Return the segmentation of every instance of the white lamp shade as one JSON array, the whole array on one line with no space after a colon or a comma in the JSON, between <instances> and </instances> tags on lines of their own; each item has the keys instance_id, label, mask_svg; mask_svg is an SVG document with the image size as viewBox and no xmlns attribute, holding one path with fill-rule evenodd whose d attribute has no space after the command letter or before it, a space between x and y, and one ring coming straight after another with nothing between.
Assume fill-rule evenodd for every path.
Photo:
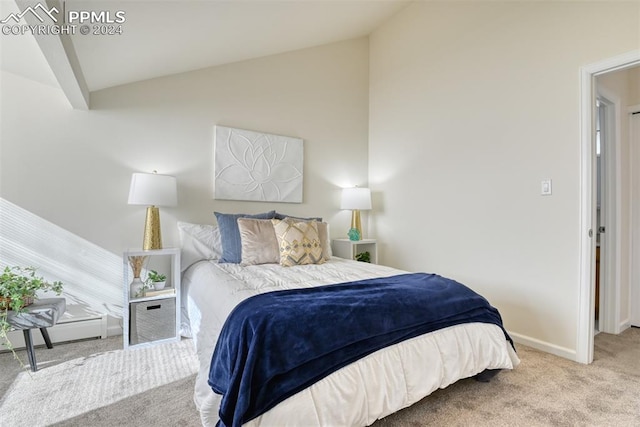
<instances>
[{"instance_id":1,"label":"white lamp shade","mask_svg":"<svg viewBox=\"0 0 640 427\"><path fill-rule=\"evenodd\" d=\"M369 210L372 208L371 201L371 193L369 188L353 187L355 188L345 188L342 190L341 201L341 209L358 210Z\"/></svg>"},{"instance_id":2,"label":"white lamp shade","mask_svg":"<svg viewBox=\"0 0 640 427\"><path fill-rule=\"evenodd\" d=\"M132 176L128 201L128 204L135 205L158 206L173 206L177 205L177 183L175 177L166 175L141 173L134 173Z\"/></svg>"}]
</instances>

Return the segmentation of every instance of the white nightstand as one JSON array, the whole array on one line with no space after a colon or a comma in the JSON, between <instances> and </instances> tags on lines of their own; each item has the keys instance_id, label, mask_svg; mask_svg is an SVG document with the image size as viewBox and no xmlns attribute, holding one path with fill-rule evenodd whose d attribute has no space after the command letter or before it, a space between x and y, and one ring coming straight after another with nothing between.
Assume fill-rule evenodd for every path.
<instances>
[{"instance_id":1,"label":"white nightstand","mask_svg":"<svg viewBox=\"0 0 640 427\"><path fill-rule=\"evenodd\" d=\"M163 342L180 341L181 300L180 289L180 248L167 248L156 250L128 250L123 253L124 281L123 338L125 348L146 346ZM146 271L153 269L167 275L167 282L165 288L161 291L155 291L149 290L149 295L138 297L130 296L130 284L133 278L133 273L129 263L129 256L146 256L141 277L142 281L146 276Z\"/></svg>"},{"instance_id":2,"label":"white nightstand","mask_svg":"<svg viewBox=\"0 0 640 427\"><path fill-rule=\"evenodd\" d=\"M364 252L369 252L371 261L371 263L376 264L378 263L377 244L375 239L364 239L357 241L352 241L348 239L334 239L332 242L332 254L335 256L353 260L357 254Z\"/></svg>"}]
</instances>

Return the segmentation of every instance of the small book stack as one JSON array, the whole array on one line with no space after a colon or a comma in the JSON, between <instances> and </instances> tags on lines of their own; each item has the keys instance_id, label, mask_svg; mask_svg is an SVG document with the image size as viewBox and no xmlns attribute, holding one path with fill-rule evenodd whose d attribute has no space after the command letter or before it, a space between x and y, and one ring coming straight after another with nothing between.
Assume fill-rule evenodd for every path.
<instances>
[{"instance_id":1,"label":"small book stack","mask_svg":"<svg viewBox=\"0 0 640 427\"><path fill-rule=\"evenodd\" d=\"M167 289L157 290L147 290L145 294L146 297L150 297L162 295L171 295L175 294L175 288L165 288Z\"/></svg>"}]
</instances>

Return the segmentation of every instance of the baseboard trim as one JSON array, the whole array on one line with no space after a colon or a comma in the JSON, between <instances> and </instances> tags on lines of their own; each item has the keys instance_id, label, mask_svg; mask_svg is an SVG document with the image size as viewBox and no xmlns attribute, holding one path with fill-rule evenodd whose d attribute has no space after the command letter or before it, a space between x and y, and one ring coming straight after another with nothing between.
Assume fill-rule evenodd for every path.
<instances>
[{"instance_id":1,"label":"baseboard trim","mask_svg":"<svg viewBox=\"0 0 640 427\"><path fill-rule=\"evenodd\" d=\"M577 361L577 351L571 349L553 344L530 337L519 334L514 332L508 331L509 334L516 343L525 345L529 347L574 361Z\"/></svg>"},{"instance_id":2,"label":"baseboard trim","mask_svg":"<svg viewBox=\"0 0 640 427\"><path fill-rule=\"evenodd\" d=\"M57 343L92 338L101 338L103 339L107 337L107 314L102 314L80 318L62 319L54 326L47 329L52 343ZM14 330L7 334L9 340L14 348L25 348L24 335L22 330ZM42 335L38 329L32 329L32 337L34 345L44 345L44 341Z\"/></svg>"},{"instance_id":3,"label":"baseboard trim","mask_svg":"<svg viewBox=\"0 0 640 427\"><path fill-rule=\"evenodd\" d=\"M630 319L626 319L619 324L618 329L618 334L624 332L624 331L632 326L631 324L631 320Z\"/></svg>"},{"instance_id":4,"label":"baseboard trim","mask_svg":"<svg viewBox=\"0 0 640 427\"><path fill-rule=\"evenodd\" d=\"M116 336L123 335L123 330L121 326L113 325L111 326L109 326L107 330L107 336L111 337L112 336Z\"/></svg>"}]
</instances>

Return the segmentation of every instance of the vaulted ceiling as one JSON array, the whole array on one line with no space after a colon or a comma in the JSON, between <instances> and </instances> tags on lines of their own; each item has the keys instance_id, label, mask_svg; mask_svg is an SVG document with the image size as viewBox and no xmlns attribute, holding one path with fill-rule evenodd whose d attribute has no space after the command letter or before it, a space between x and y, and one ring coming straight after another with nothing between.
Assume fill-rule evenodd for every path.
<instances>
[{"instance_id":1,"label":"vaulted ceiling","mask_svg":"<svg viewBox=\"0 0 640 427\"><path fill-rule=\"evenodd\" d=\"M90 34L82 34L78 24L74 35L67 36L46 35L38 37L38 44L54 74L36 71L43 58L28 54L36 46L31 35L1 35L0 40L2 51L2 69L51 84L56 79L67 93L62 79L84 80L85 90L89 92L142 80L325 44L367 35L409 3L404 0L236 0L231 1L155 0L122 0L100 1L76 0L40 0L42 4L50 8L56 6L65 11L66 19L71 11L108 12L111 20L124 17L124 22L115 24L122 34L91 34L94 30L109 29L89 23ZM4 19L11 13L19 13L38 3L34 0L0 0L0 19ZM59 68L61 58L66 64Z\"/></svg>"}]
</instances>

